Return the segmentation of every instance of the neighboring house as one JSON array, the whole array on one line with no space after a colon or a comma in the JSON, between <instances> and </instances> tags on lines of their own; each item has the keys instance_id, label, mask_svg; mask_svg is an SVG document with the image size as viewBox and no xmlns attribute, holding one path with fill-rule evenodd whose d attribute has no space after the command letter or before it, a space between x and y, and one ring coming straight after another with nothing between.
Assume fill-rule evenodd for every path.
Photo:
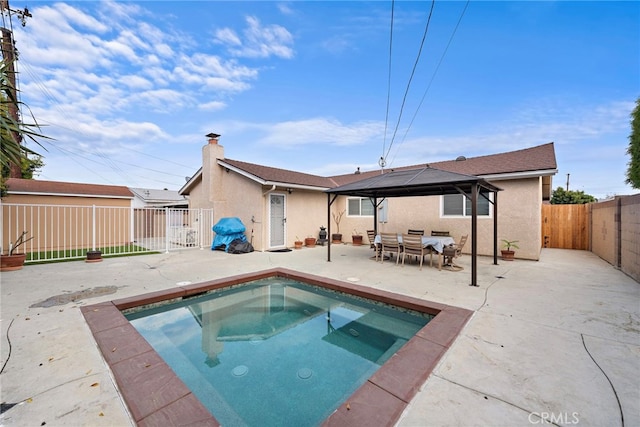
<instances>
[{"instance_id":1,"label":"neighboring house","mask_svg":"<svg viewBox=\"0 0 640 427\"><path fill-rule=\"evenodd\" d=\"M22 204L53 205L113 206L130 208L134 195L128 188L123 186L88 184L64 182L27 179L10 178L6 180L7 196L2 199L3 203Z\"/></svg>"},{"instance_id":2,"label":"neighboring house","mask_svg":"<svg viewBox=\"0 0 640 427\"><path fill-rule=\"evenodd\" d=\"M34 239L30 244L41 250L67 249L77 247L89 247L95 243L101 244L107 238L102 234L96 235L89 226L96 221L114 224L122 239L129 240L124 236L129 236L132 201L135 195L126 187L122 186L87 184L12 178L6 180L7 195L2 198L2 225L0 246L8 248L10 240L14 240L17 234L27 230Z\"/></svg>"},{"instance_id":3,"label":"neighboring house","mask_svg":"<svg viewBox=\"0 0 640 427\"><path fill-rule=\"evenodd\" d=\"M309 236L317 237L321 226L328 226L328 189L380 174L380 170L325 177L265 166L224 158L224 148L218 143L219 135L209 134L209 144L202 147L203 165L178 192L188 198L190 208L213 208L215 219L232 216L239 217L247 228L247 235L256 250L269 250L292 246L294 241ZM541 247L541 205L552 196L552 176L558 173L553 142L540 146L499 154L432 163L430 167L484 178L503 190L498 193L498 239L519 240L516 257L538 260ZM380 203L378 215L378 231L393 231L402 232L408 229L448 230L456 239L471 232L469 206L463 195L450 196L408 197L390 199ZM336 222L331 220L331 233L339 232L343 234L343 241L350 242L353 230L363 235L367 229L373 229L373 206L370 200L351 197L339 197L331 206L331 216L344 212L338 231ZM493 249L493 218L489 203L486 199L479 207L478 226L478 254L491 256ZM393 169L411 169L426 166L422 164Z\"/></svg>"},{"instance_id":4,"label":"neighboring house","mask_svg":"<svg viewBox=\"0 0 640 427\"><path fill-rule=\"evenodd\" d=\"M143 208L147 207L160 208L164 207L175 208L188 208L188 202L186 198L178 193L178 191L165 189L161 190L142 188L128 188L135 195L132 203L132 207L137 208Z\"/></svg>"}]
</instances>

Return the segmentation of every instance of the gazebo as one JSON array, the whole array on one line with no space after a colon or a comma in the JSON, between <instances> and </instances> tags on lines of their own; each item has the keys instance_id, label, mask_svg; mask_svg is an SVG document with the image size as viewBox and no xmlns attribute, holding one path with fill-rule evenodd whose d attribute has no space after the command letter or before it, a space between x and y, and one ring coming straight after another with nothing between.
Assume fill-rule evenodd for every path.
<instances>
[{"instance_id":1,"label":"gazebo","mask_svg":"<svg viewBox=\"0 0 640 427\"><path fill-rule=\"evenodd\" d=\"M462 194L470 200L472 209L471 222L471 286L477 286L477 202L479 197L485 197L493 207L493 250L494 264L497 264L497 193L502 190L481 178L476 176L460 174L433 168L427 166L419 169L410 169L383 171L378 175L348 184L333 188L325 191L328 196L327 212L328 216L328 235L331 235L331 206L338 196L353 196L369 198L374 206L374 228L377 234L377 209L379 205L385 198L415 196L434 196L452 194ZM329 241L327 252L327 261L331 261L331 242ZM489 196L490 192L494 194L493 201Z\"/></svg>"}]
</instances>

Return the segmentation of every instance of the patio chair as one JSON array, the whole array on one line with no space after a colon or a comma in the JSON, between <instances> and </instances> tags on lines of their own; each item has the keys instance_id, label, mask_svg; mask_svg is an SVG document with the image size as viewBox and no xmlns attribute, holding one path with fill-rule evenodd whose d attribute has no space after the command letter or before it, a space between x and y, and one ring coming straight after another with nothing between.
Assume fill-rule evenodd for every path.
<instances>
[{"instance_id":1,"label":"patio chair","mask_svg":"<svg viewBox=\"0 0 640 427\"><path fill-rule=\"evenodd\" d=\"M431 250L423 246L422 241L422 236L415 234L402 234L402 244L403 248L402 257L402 264L404 267L406 255L415 255L420 261L420 270L422 270L423 261L425 256L427 252L431 252Z\"/></svg>"},{"instance_id":2,"label":"patio chair","mask_svg":"<svg viewBox=\"0 0 640 427\"><path fill-rule=\"evenodd\" d=\"M384 255L387 251L390 254L396 252L396 264L398 264L399 259L400 255L403 251L403 246L399 242L397 233L380 233L381 239L381 248L380 252L381 258L381 262L385 261L384 260Z\"/></svg>"},{"instance_id":3,"label":"patio chair","mask_svg":"<svg viewBox=\"0 0 640 427\"><path fill-rule=\"evenodd\" d=\"M424 234L424 230L422 229L408 229L407 234L414 235L418 235L423 236ZM424 257L422 257L423 259L424 262ZM418 259L416 256L416 260ZM427 252L429 252L428 250Z\"/></svg>"},{"instance_id":4,"label":"patio chair","mask_svg":"<svg viewBox=\"0 0 640 427\"><path fill-rule=\"evenodd\" d=\"M431 236L435 236L446 237L450 236L450 232L448 231L444 231L432 230L431 232Z\"/></svg>"},{"instance_id":5,"label":"patio chair","mask_svg":"<svg viewBox=\"0 0 640 427\"><path fill-rule=\"evenodd\" d=\"M442 257L444 258L443 264L450 269L456 271L462 270L464 268L455 263L455 259L460 257L462 254L462 250L469 236L467 235L462 236L457 244L450 245L445 247L443 251Z\"/></svg>"},{"instance_id":6,"label":"patio chair","mask_svg":"<svg viewBox=\"0 0 640 427\"><path fill-rule=\"evenodd\" d=\"M370 247L374 250L375 254L375 258L376 260L377 261L380 250L380 246L375 244L375 234L376 236L375 230L367 230L367 235L370 243Z\"/></svg>"}]
</instances>

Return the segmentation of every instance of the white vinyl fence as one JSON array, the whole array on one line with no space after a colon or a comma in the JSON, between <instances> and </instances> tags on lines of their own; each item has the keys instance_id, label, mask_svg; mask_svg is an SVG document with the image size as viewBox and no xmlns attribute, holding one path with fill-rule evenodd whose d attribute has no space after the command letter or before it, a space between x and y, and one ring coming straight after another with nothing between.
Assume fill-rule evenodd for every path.
<instances>
[{"instance_id":1,"label":"white vinyl fence","mask_svg":"<svg viewBox=\"0 0 640 427\"><path fill-rule=\"evenodd\" d=\"M16 253L27 253L27 263L84 258L88 250L100 250L103 256L123 255L156 252L167 252L173 250L189 248L210 248L213 236L213 209L201 209L139 208L92 206L3 204L0 220L0 241L2 253L8 252L11 246L23 231L27 231L26 238L33 238L17 249Z\"/></svg>"}]
</instances>

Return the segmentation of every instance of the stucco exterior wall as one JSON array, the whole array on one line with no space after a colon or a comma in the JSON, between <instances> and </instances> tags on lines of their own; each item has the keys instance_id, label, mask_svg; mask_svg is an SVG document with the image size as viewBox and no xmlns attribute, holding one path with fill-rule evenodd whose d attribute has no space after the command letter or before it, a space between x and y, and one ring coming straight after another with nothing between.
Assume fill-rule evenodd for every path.
<instances>
[{"instance_id":1,"label":"stucco exterior wall","mask_svg":"<svg viewBox=\"0 0 640 427\"><path fill-rule=\"evenodd\" d=\"M254 249L260 251L265 249L264 242L260 237L262 234L264 223L262 219L264 198L262 196L260 185L243 176L233 173L224 172L218 176L220 192L225 196L214 203L214 225L220 218L227 217L238 217L246 227L245 235L254 247Z\"/></svg>"},{"instance_id":2,"label":"stucco exterior wall","mask_svg":"<svg viewBox=\"0 0 640 427\"><path fill-rule=\"evenodd\" d=\"M201 181L191 189L190 193L187 197L189 208L211 208L204 196L204 186L202 185L202 181Z\"/></svg>"},{"instance_id":3,"label":"stucco exterior wall","mask_svg":"<svg viewBox=\"0 0 640 427\"><path fill-rule=\"evenodd\" d=\"M493 183L504 190L498 193L498 237L499 251L502 246L501 239L517 240L519 248L515 250L515 258L539 260L542 245L541 234L542 208L542 178L530 178L526 179L497 181ZM490 238L486 229L482 229L483 249Z\"/></svg>"},{"instance_id":4,"label":"stucco exterior wall","mask_svg":"<svg viewBox=\"0 0 640 427\"><path fill-rule=\"evenodd\" d=\"M318 238L320 226L327 226L327 197L324 193L301 190L295 190L290 194L286 194L286 225L285 240L287 246L292 246L297 237L304 241L305 237L311 237ZM267 241L267 235L264 240Z\"/></svg>"}]
</instances>

